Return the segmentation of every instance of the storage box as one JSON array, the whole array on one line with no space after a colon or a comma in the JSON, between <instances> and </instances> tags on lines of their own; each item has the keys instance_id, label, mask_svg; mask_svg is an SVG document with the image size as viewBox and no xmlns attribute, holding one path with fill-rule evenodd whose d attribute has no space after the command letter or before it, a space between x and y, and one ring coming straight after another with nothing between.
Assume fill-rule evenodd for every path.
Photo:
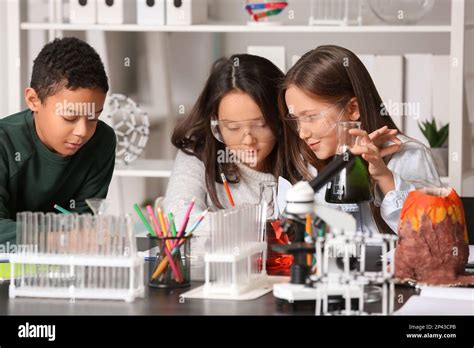
<instances>
[{"instance_id":1,"label":"storage box","mask_svg":"<svg viewBox=\"0 0 474 348\"><path fill-rule=\"evenodd\" d=\"M165 15L166 17L165 6L166 0L137 0L137 24L146 25L165 25Z\"/></svg>"},{"instance_id":2,"label":"storage box","mask_svg":"<svg viewBox=\"0 0 474 348\"><path fill-rule=\"evenodd\" d=\"M96 24L96 13L97 9L96 6L97 0L70 0L69 9L69 19L70 23L75 24Z\"/></svg>"},{"instance_id":3,"label":"storage box","mask_svg":"<svg viewBox=\"0 0 474 348\"><path fill-rule=\"evenodd\" d=\"M166 23L169 25L186 25L206 23L207 19L207 0L166 0Z\"/></svg>"},{"instance_id":4,"label":"storage box","mask_svg":"<svg viewBox=\"0 0 474 348\"><path fill-rule=\"evenodd\" d=\"M97 22L101 24L128 24L136 22L136 2L132 0L97 0Z\"/></svg>"}]
</instances>

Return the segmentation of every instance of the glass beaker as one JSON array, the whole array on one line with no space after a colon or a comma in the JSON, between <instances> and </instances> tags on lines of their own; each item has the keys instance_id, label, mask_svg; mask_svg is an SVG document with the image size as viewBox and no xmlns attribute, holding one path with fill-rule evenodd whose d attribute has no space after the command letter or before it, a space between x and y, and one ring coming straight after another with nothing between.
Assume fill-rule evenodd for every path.
<instances>
[{"instance_id":1,"label":"glass beaker","mask_svg":"<svg viewBox=\"0 0 474 348\"><path fill-rule=\"evenodd\" d=\"M332 178L328 184L326 190L325 200L330 203L343 204L354 204L364 202L369 202L373 200L373 196L371 188L371 182L366 163L360 156L355 156L354 161ZM347 121L337 123L337 132L338 142L337 151L334 160L341 156L354 145L357 145L357 136L348 133L350 129L361 129L361 122Z\"/></svg>"},{"instance_id":2,"label":"glass beaker","mask_svg":"<svg viewBox=\"0 0 474 348\"><path fill-rule=\"evenodd\" d=\"M278 238L274 229L272 223L277 221L279 216L279 210L277 200L277 182L262 182L259 184L260 188L259 203L262 205L263 215L262 221L264 221L264 237L267 244L267 252L266 269L268 275L290 276L290 268L293 262L293 256L289 255L281 254L272 250L272 246L278 244L286 244L285 242Z\"/></svg>"}]
</instances>

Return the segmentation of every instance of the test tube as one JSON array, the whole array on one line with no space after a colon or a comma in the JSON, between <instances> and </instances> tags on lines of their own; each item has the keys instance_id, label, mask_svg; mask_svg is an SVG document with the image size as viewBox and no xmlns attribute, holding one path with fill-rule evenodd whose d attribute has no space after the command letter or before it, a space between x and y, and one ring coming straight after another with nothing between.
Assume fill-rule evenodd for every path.
<instances>
[{"instance_id":1,"label":"test tube","mask_svg":"<svg viewBox=\"0 0 474 348\"><path fill-rule=\"evenodd\" d=\"M39 231L38 233L39 225L39 216L41 213L40 214L36 213L32 213L32 225L31 227L32 231L31 248L30 253L35 254L37 253L38 249L38 237Z\"/></svg>"},{"instance_id":2,"label":"test tube","mask_svg":"<svg viewBox=\"0 0 474 348\"><path fill-rule=\"evenodd\" d=\"M221 236L223 232L222 220L222 216L223 212L219 211L216 216L217 222L217 228L216 233L218 249L217 248L218 252L223 252L223 247L221 239ZM222 266L220 262L216 264L216 284L221 285L223 281L222 280L222 272L221 270Z\"/></svg>"},{"instance_id":3,"label":"test tube","mask_svg":"<svg viewBox=\"0 0 474 348\"><path fill-rule=\"evenodd\" d=\"M387 273L387 244L384 240L382 243L382 256L383 254L382 261L382 277L384 280L385 281Z\"/></svg>"},{"instance_id":4,"label":"test tube","mask_svg":"<svg viewBox=\"0 0 474 348\"><path fill-rule=\"evenodd\" d=\"M218 244L218 252L221 253L223 252L223 245L221 237L224 231L223 232L222 218L223 212L219 211L217 215L217 217L218 227L216 232ZM220 262L216 263L216 280L218 285L220 285L223 283L222 276L222 265Z\"/></svg>"},{"instance_id":5,"label":"test tube","mask_svg":"<svg viewBox=\"0 0 474 348\"><path fill-rule=\"evenodd\" d=\"M123 225L121 225L120 233L119 250L119 251L121 255L124 255L125 243L125 238L126 234Z\"/></svg>"},{"instance_id":6,"label":"test tube","mask_svg":"<svg viewBox=\"0 0 474 348\"><path fill-rule=\"evenodd\" d=\"M396 236L389 236L390 240L390 250L393 251L393 255L391 259L391 262L390 271L392 278L395 274L395 253L395 242L397 238Z\"/></svg>"},{"instance_id":7,"label":"test tube","mask_svg":"<svg viewBox=\"0 0 474 348\"><path fill-rule=\"evenodd\" d=\"M137 250L136 241L135 237L133 233L133 226L131 218L131 216L127 214L124 219L125 219L125 224L127 228L126 231L129 237L130 242L129 251L129 255L133 255L136 254Z\"/></svg>"},{"instance_id":8,"label":"test tube","mask_svg":"<svg viewBox=\"0 0 474 348\"><path fill-rule=\"evenodd\" d=\"M365 274L365 266L366 248L366 244L364 240L362 240L362 242L360 246L360 266L359 270L361 275Z\"/></svg>"},{"instance_id":9,"label":"test tube","mask_svg":"<svg viewBox=\"0 0 474 348\"><path fill-rule=\"evenodd\" d=\"M103 218L102 231L101 239L102 251L101 256L108 256L108 231L110 219L110 216L104 215L100 216ZM101 288L105 288L106 276L106 267L102 266L100 269L98 283L98 287Z\"/></svg>"},{"instance_id":10,"label":"test tube","mask_svg":"<svg viewBox=\"0 0 474 348\"><path fill-rule=\"evenodd\" d=\"M59 253L60 243L59 245L60 239L59 235L60 237L61 230L60 232L61 227L60 222L60 218L56 213L53 217L52 236L53 242L52 246L53 250L52 249L53 254L57 254Z\"/></svg>"},{"instance_id":11,"label":"test tube","mask_svg":"<svg viewBox=\"0 0 474 348\"><path fill-rule=\"evenodd\" d=\"M97 217L88 215L84 217L86 218L85 222L85 230L88 241L87 255L91 256L96 254L96 231L95 229Z\"/></svg>"},{"instance_id":12,"label":"test tube","mask_svg":"<svg viewBox=\"0 0 474 348\"><path fill-rule=\"evenodd\" d=\"M27 211L26 216L27 222L26 220L27 228L27 233L25 241L26 252L29 253L27 254L31 253L31 247L33 243L33 213Z\"/></svg>"},{"instance_id":13,"label":"test tube","mask_svg":"<svg viewBox=\"0 0 474 348\"><path fill-rule=\"evenodd\" d=\"M223 248L224 253L227 253L229 248L229 239L233 238L231 237L233 226L229 225L230 218L231 214L231 212L228 213L224 213L222 217L222 224L224 233L222 235L221 233L223 244L224 242L224 250ZM223 279L223 283L225 287L227 282L226 275L226 265L225 263L221 263L222 270L221 274Z\"/></svg>"},{"instance_id":14,"label":"test tube","mask_svg":"<svg viewBox=\"0 0 474 348\"><path fill-rule=\"evenodd\" d=\"M25 228L24 221L24 214L22 213L17 213L16 218L17 225L16 226L17 231L16 236L16 241L18 249L17 251L18 253L22 252L21 247L22 243L23 245L24 235L24 226Z\"/></svg>"},{"instance_id":15,"label":"test tube","mask_svg":"<svg viewBox=\"0 0 474 348\"><path fill-rule=\"evenodd\" d=\"M390 298L389 299L389 313L387 314L393 314L394 310L394 303L395 289L395 285L393 281L392 281L388 284L390 284L389 293Z\"/></svg>"},{"instance_id":16,"label":"test tube","mask_svg":"<svg viewBox=\"0 0 474 348\"><path fill-rule=\"evenodd\" d=\"M225 253L231 253L231 245L233 242L234 237L235 229L233 218L233 212L229 212L229 213L224 220L224 223L227 228L228 232L229 233L226 233L224 237L226 247L225 248ZM228 286L229 281L228 276L228 263L223 262L225 263L222 263L223 267L224 286Z\"/></svg>"},{"instance_id":17,"label":"test tube","mask_svg":"<svg viewBox=\"0 0 474 348\"><path fill-rule=\"evenodd\" d=\"M50 249L50 242L49 237L50 239L51 223L51 213L48 213L44 215L44 221L42 231L42 240L43 246L42 250L39 251L43 253L43 254L48 255L50 254L49 247ZM48 264L44 266L44 273L42 279L41 286L44 287L49 287L50 265Z\"/></svg>"},{"instance_id":18,"label":"test tube","mask_svg":"<svg viewBox=\"0 0 474 348\"><path fill-rule=\"evenodd\" d=\"M47 241L46 235L47 233L47 217L45 214L41 213L38 217L39 222L38 237L38 246L39 244L38 251L41 255L42 254L46 253Z\"/></svg>"}]
</instances>

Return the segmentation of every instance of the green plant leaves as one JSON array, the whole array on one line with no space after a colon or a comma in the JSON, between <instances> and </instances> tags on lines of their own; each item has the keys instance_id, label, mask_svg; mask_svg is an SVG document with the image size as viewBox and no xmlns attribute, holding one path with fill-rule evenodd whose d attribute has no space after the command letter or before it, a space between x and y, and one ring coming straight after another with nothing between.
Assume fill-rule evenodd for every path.
<instances>
[{"instance_id":1,"label":"green plant leaves","mask_svg":"<svg viewBox=\"0 0 474 348\"><path fill-rule=\"evenodd\" d=\"M443 147L447 140L449 135L449 123L444 126L438 130L436 122L433 118L431 121L426 121L418 122L418 125L421 131L429 143L431 148L438 148Z\"/></svg>"}]
</instances>

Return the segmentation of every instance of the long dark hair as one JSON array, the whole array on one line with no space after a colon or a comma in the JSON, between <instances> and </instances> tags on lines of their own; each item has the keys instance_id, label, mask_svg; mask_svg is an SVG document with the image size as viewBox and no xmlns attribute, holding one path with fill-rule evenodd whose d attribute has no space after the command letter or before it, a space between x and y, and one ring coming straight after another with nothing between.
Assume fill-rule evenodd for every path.
<instances>
[{"instance_id":1,"label":"long dark hair","mask_svg":"<svg viewBox=\"0 0 474 348\"><path fill-rule=\"evenodd\" d=\"M341 105L346 105L353 97L357 97L361 125L363 129L370 133L384 126L394 129L398 129L386 109L370 75L364 65L354 53L347 49L333 45L324 45L310 51L303 55L293 67L288 71L279 94L279 102L280 114L283 116L288 114L288 109L285 100L285 93L289 86L295 86L311 95L335 104L337 101L341 101ZM294 182L304 179L309 180L311 176L307 168L308 163L320 170L332 159L319 160L304 141L300 139L296 129L285 123L284 127L285 151L285 166L296 170L287 170L290 181ZM388 227L381 218L379 209L371 204L374 218L380 230L387 230Z\"/></svg>"},{"instance_id":2,"label":"long dark hair","mask_svg":"<svg viewBox=\"0 0 474 348\"><path fill-rule=\"evenodd\" d=\"M215 184L222 183L220 176L221 171L225 174L229 182L234 183L239 182L239 171L237 165L230 163L217 163L217 152L225 149L225 145L214 138L210 126L211 118L217 114L220 102L224 96L233 91L241 91L249 95L259 107L267 124L277 139L275 146L267 158L265 171L278 176L282 167L280 163L283 142L281 137L282 129L282 121L279 115L278 102L278 87L283 80L284 74L270 61L262 57L245 54L237 54L227 58L220 58L213 65L208 79L189 116L184 119L175 129L171 140L174 146L188 154L198 158L205 164L206 186L213 203L217 207L222 208L217 195Z\"/></svg>"}]
</instances>

